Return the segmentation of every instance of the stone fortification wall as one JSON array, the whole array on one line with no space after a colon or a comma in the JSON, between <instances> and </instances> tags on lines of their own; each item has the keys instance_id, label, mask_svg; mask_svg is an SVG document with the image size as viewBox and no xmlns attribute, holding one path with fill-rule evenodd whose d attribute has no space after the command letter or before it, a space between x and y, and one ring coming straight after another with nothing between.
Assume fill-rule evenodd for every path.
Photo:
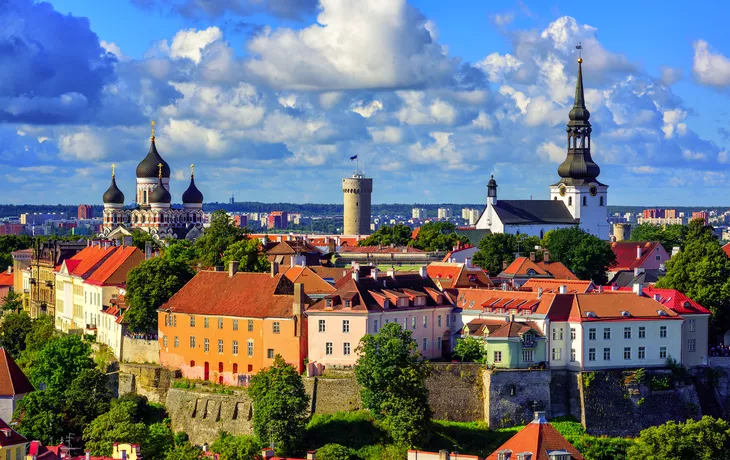
<instances>
[{"instance_id":1,"label":"stone fortification wall","mask_svg":"<svg viewBox=\"0 0 730 460\"><path fill-rule=\"evenodd\" d=\"M140 363L159 363L159 342L156 340L135 339L127 336L123 336L122 340L121 361L125 362Z\"/></svg>"},{"instance_id":2,"label":"stone fortification wall","mask_svg":"<svg viewBox=\"0 0 730 460\"><path fill-rule=\"evenodd\" d=\"M165 403L167 392L171 385L172 380L179 377L179 371L164 368L158 365L146 364L137 364L121 363L118 378L118 395L133 393L147 397L150 401L158 403Z\"/></svg>"},{"instance_id":3,"label":"stone fortification wall","mask_svg":"<svg viewBox=\"0 0 730 460\"><path fill-rule=\"evenodd\" d=\"M491 428L500 428L523 424L533 420L535 410L547 410L549 418L551 408L550 389L551 374L549 370L486 370L482 373L485 391L484 412L485 419Z\"/></svg>"},{"instance_id":4,"label":"stone fortification wall","mask_svg":"<svg viewBox=\"0 0 730 460\"><path fill-rule=\"evenodd\" d=\"M571 416L580 421L582 417L580 373L566 370L551 370L550 393L550 399L551 405L550 412L552 417L567 416Z\"/></svg>"},{"instance_id":5,"label":"stone fortification wall","mask_svg":"<svg viewBox=\"0 0 730 460\"><path fill-rule=\"evenodd\" d=\"M459 363L445 364L432 364L432 372L426 382L429 393L429 403L436 419L458 421L467 421L484 420L484 392L482 376L483 366L478 364L463 364Z\"/></svg>"}]
</instances>

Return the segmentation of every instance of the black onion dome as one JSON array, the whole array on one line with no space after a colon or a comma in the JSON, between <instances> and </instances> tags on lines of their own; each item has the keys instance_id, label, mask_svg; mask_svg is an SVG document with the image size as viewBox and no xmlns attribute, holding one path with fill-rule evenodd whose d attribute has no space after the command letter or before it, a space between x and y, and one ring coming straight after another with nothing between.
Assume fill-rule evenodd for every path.
<instances>
[{"instance_id":1,"label":"black onion dome","mask_svg":"<svg viewBox=\"0 0 730 460\"><path fill-rule=\"evenodd\" d=\"M157 186L153 189L149 196L149 203L171 203L171 195L164 186L162 182L162 178L159 178Z\"/></svg>"},{"instance_id":2,"label":"black onion dome","mask_svg":"<svg viewBox=\"0 0 730 460\"><path fill-rule=\"evenodd\" d=\"M187 190L183 193L182 198L183 203L199 204L203 204L203 195L196 186L194 180L194 176L191 176L190 184Z\"/></svg>"},{"instance_id":3,"label":"black onion dome","mask_svg":"<svg viewBox=\"0 0 730 460\"><path fill-rule=\"evenodd\" d=\"M112 181L110 186L107 191L103 195L103 202L106 204L124 204L124 195L118 187L117 187L114 176L112 176Z\"/></svg>"},{"instance_id":4,"label":"black onion dome","mask_svg":"<svg viewBox=\"0 0 730 460\"><path fill-rule=\"evenodd\" d=\"M170 178L171 171L168 164L160 155L157 151L154 138L151 141L150 149L147 155L138 165L136 169L136 174L137 178L156 178L159 174L159 169L158 164L162 163L162 177L166 178Z\"/></svg>"},{"instance_id":5,"label":"black onion dome","mask_svg":"<svg viewBox=\"0 0 730 460\"><path fill-rule=\"evenodd\" d=\"M490 187L497 187L497 184L495 180L493 174L488 182L487 186Z\"/></svg>"}]
</instances>

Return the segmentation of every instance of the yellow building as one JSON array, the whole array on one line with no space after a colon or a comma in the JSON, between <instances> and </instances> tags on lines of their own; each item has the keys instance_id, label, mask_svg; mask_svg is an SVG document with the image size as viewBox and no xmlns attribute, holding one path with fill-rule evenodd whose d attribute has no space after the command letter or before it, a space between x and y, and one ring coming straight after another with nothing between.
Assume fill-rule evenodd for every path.
<instances>
[{"instance_id":1,"label":"yellow building","mask_svg":"<svg viewBox=\"0 0 730 460\"><path fill-rule=\"evenodd\" d=\"M21 460L25 457L28 444L28 440L24 437L13 430L8 426L6 422L0 419L0 459L9 460Z\"/></svg>"},{"instance_id":2,"label":"yellow building","mask_svg":"<svg viewBox=\"0 0 730 460\"><path fill-rule=\"evenodd\" d=\"M29 293L29 313L31 317L35 318L42 314L55 315L55 297L56 287L54 270L66 259L71 257L86 247L86 242L73 242L45 241L38 245L34 250L30 266Z\"/></svg>"}]
</instances>

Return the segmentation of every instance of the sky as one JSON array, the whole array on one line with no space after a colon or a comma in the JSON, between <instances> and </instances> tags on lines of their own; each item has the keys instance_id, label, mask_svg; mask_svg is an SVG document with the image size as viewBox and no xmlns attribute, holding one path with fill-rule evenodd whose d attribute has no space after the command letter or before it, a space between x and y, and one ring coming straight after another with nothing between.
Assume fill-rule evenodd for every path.
<instances>
[{"instance_id":1,"label":"sky","mask_svg":"<svg viewBox=\"0 0 730 460\"><path fill-rule=\"evenodd\" d=\"M584 84L593 127L592 156L601 168L600 181L609 185L608 204L654 206L730 206L730 48L725 19L730 16L730 2L645 1L579 2L572 1L390 0L67 0L0 0L0 181L0 204L98 204L110 181L112 163L116 165L117 182L131 204L134 197L135 168L149 149L150 121L155 119L157 151L172 165L172 201L179 202L194 162L196 183L208 201L226 201L233 193L238 201L341 203L341 179L353 173L355 154L366 174L374 179L373 203L480 203L486 200L486 183L493 174L503 199L546 199L566 153L565 127L573 100L577 70L577 43L582 43Z\"/></svg>"}]
</instances>

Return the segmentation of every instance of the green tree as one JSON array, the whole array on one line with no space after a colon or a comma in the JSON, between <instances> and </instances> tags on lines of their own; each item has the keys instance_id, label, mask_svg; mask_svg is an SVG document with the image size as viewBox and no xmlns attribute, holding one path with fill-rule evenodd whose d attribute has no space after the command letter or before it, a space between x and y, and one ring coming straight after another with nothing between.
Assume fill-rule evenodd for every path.
<instances>
[{"instance_id":1,"label":"green tree","mask_svg":"<svg viewBox=\"0 0 730 460\"><path fill-rule=\"evenodd\" d=\"M138 229L132 230L132 245L136 247L143 252L145 252L148 243L153 251L159 248L160 246L157 240L155 240L151 234L147 232Z\"/></svg>"},{"instance_id":2,"label":"green tree","mask_svg":"<svg viewBox=\"0 0 730 460\"><path fill-rule=\"evenodd\" d=\"M725 460L730 459L730 424L724 420L706 416L698 421L690 419L685 422L677 423L673 421L643 430L633 446L629 447L628 456L629 460L681 460L690 459Z\"/></svg>"},{"instance_id":3,"label":"green tree","mask_svg":"<svg viewBox=\"0 0 730 460\"><path fill-rule=\"evenodd\" d=\"M272 366L258 373L252 377L249 389L249 394L253 401L253 421L254 431L258 438L263 441L271 440L283 454L289 454L297 448L304 433L309 396L305 392L303 381L294 367L286 363L280 355L276 355Z\"/></svg>"},{"instance_id":4,"label":"green tree","mask_svg":"<svg viewBox=\"0 0 730 460\"><path fill-rule=\"evenodd\" d=\"M201 460L205 458L202 450L196 447L189 443L184 443L176 447L168 452L164 460Z\"/></svg>"},{"instance_id":5,"label":"green tree","mask_svg":"<svg viewBox=\"0 0 730 460\"><path fill-rule=\"evenodd\" d=\"M31 247L32 241L29 236L5 235L0 235L0 271L6 267L13 265L12 252L17 250L26 249Z\"/></svg>"},{"instance_id":6,"label":"green tree","mask_svg":"<svg viewBox=\"0 0 730 460\"><path fill-rule=\"evenodd\" d=\"M223 210L219 210L212 213L210 225L203 234L195 243L195 247L198 258L204 267L210 267L222 265L223 261L223 255L226 249L234 243L246 237L246 231L236 225L232 218Z\"/></svg>"},{"instance_id":7,"label":"green tree","mask_svg":"<svg viewBox=\"0 0 730 460\"><path fill-rule=\"evenodd\" d=\"M18 313L22 310L23 306L22 297L14 291L10 290L6 296L6 297L2 299L3 304L2 308L4 312L13 311Z\"/></svg>"},{"instance_id":8,"label":"green tree","mask_svg":"<svg viewBox=\"0 0 730 460\"><path fill-rule=\"evenodd\" d=\"M197 262L197 255L195 250L194 243L188 240L172 240L162 251L162 256L170 260L182 262L194 268L194 266Z\"/></svg>"},{"instance_id":9,"label":"green tree","mask_svg":"<svg viewBox=\"0 0 730 460\"><path fill-rule=\"evenodd\" d=\"M127 288L126 300L129 305L129 309L125 317L129 322L130 330L138 332L146 332L157 329L157 309L190 280L194 275L192 268L183 261L164 257L157 257L142 262L130 271L127 278Z\"/></svg>"},{"instance_id":10,"label":"green tree","mask_svg":"<svg viewBox=\"0 0 730 460\"><path fill-rule=\"evenodd\" d=\"M383 226L366 238L361 240L358 244L358 246L405 246L411 243L412 239L412 231L410 227L402 224L396 224L393 226Z\"/></svg>"},{"instance_id":11,"label":"green tree","mask_svg":"<svg viewBox=\"0 0 730 460\"><path fill-rule=\"evenodd\" d=\"M233 436L225 432L221 432L218 437L211 446L211 451L220 454L220 460L244 460L259 459L262 451L262 444L255 436Z\"/></svg>"},{"instance_id":12,"label":"green tree","mask_svg":"<svg viewBox=\"0 0 730 460\"><path fill-rule=\"evenodd\" d=\"M548 231L543 240L543 245L550 253L554 259L563 263L581 280L591 280L596 284L605 284L607 280L606 273L609 267L615 263L616 258L608 243L595 236L588 233L577 227Z\"/></svg>"},{"instance_id":13,"label":"green tree","mask_svg":"<svg viewBox=\"0 0 730 460\"><path fill-rule=\"evenodd\" d=\"M20 357L21 353L26 347L26 336L32 331L32 322L29 316L24 312L4 314L2 322L0 324L0 345L16 360Z\"/></svg>"},{"instance_id":14,"label":"green tree","mask_svg":"<svg viewBox=\"0 0 730 460\"><path fill-rule=\"evenodd\" d=\"M17 422L15 429L22 435L29 439L38 440L46 444L59 439L69 433L68 424L64 413L63 392L57 389L50 389L43 391L34 391L24 397L19 401L12 418Z\"/></svg>"},{"instance_id":15,"label":"green tree","mask_svg":"<svg viewBox=\"0 0 730 460\"><path fill-rule=\"evenodd\" d=\"M83 369L75 378L64 392L65 415L70 426L81 429L87 425L93 420L109 410L112 394L108 385L108 380L106 375L95 368L91 369Z\"/></svg>"},{"instance_id":16,"label":"green tree","mask_svg":"<svg viewBox=\"0 0 730 460\"><path fill-rule=\"evenodd\" d=\"M329 443L316 450L316 458L319 460L358 460L359 458L351 448L339 444Z\"/></svg>"},{"instance_id":17,"label":"green tree","mask_svg":"<svg viewBox=\"0 0 730 460\"><path fill-rule=\"evenodd\" d=\"M96 366L90 357L91 351L90 345L82 340L79 335L60 335L52 338L37 354L33 363L27 369L27 374L32 384L39 389L43 383L49 388L65 389L84 369L92 369Z\"/></svg>"},{"instance_id":18,"label":"green tree","mask_svg":"<svg viewBox=\"0 0 730 460\"><path fill-rule=\"evenodd\" d=\"M413 247L427 251L450 251L456 246L459 241L466 241L465 237L457 235L456 231L456 227L453 223L447 222L429 222L420 227L417 237L411 244Z\"/></svg>"},{"instance_id":19,"label":"green tree","mask_svg":"<svg viewBox=\"0 0 730 460\"><path fill-rule=\"evenodd\" d=\"M174 435L170 427L170 420L167 419L162 422L151 424L148 428L147 435L141 447L145 459L160 460L164 460L168 452L175 448Z\"/></svg>"},{"instance_id":20,"label":"green tree","mask_svg":"<svg viewBox=\"0 0 730 460\"><path fill-rule=\"evenodd\" d=\"M261 249L261 242L257 239L244 239L231 244L225 251L223 257L223 261L226 266L232 261L239 261L239 272L266 272L270 270L270 264L265 254Z\"/></svg>"},{"instance_id":21,"label":"green tree","mask_svg":"<svg viewBox=\"0 0 730 460\"><path fill-rule=\"evenodd\" d=\"M36 361L38 352L54 337L58 335L54 325L54 317L47 315L42 315L37 318L32 320L30 332L26 335L24 340L25 344L25 349L21 354L18 363L22 368L27 369Z\"/></svg>"},{"instance_id":22,"label":"green tree","mask_svg":"<svg viewBox=\"0 0 730 460\"><path fill-rule=\"evenodd\" d=\"M454 349L454 356L463 362L484 362L485 354L486 351L484 346L484 342L473 337L459 338Z\"/></svg>"},{"instance_id":23,"label":"green tree","mask_svg":"<svg viewBox=\"0 0 730 460\"><path fill-rule=\"evenodd\" d=\"M126 400L117 400L112 403L110 410L93 420L83 431L83 439L88 450L95 456L111 456L114 442L143 444L147 435L147 425L135 418L135 402Z\"/></svg>"},{"instance_id":24,"label":"green tree","mask_svg":"<svg viewBox=\"0 0 730 460\"><path fill-rule=\"evenodd\" d=\"M659 241L667 251L671 252L673 247L682 247L688 231L688 226L677 224L662 226L650 224L639 224L631 230L629 241L643 242L650 241Z\"/></svg>"},{"instance_id":25,"label":"green tree","mask_svg":"<svg viewBox=\"0 0 730 460\"><path fill-rule=\"evenodd\" d=\"M517 248L517 241L515 236L511 234L501 233L493 233L485 236L479 243L479 250L473 255L473 263L485 270L491 275L495 276L503 270L504 263L510 264L515 259L515 255Z\"/></svg>"},{"instance_id":26,"label":"green tree","mask_svg":"<svg viewBox=\"0 0 730 460\"><path fill-rule=\"evenodd\" d=\"M429 424L431 414L428 402L428 391L425 385L428 369L422 360L416 342L412 339L411 331L404 330L396 323L386 324L376 335L365 335L361 340L357 350L359 357L355 368L356 378L361 387L361 396L364 406L369 409L375 418L382 420L396 443L411 446L417 445L424 437Z\"/></svg>"}]
</instances>

